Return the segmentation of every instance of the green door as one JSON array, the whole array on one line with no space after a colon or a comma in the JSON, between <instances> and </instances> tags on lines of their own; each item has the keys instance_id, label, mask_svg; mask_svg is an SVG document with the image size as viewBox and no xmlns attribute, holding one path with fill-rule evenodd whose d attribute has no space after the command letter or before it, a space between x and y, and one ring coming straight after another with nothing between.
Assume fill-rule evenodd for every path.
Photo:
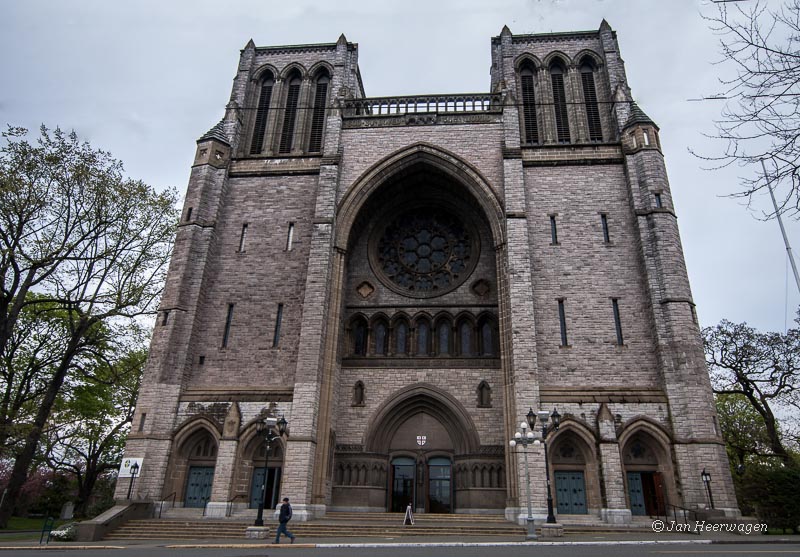
<instances>
[{"instance_id":1,"label":"green door","mask_svg":"<svg viewBox=\"0 0 800 557\"><path fill-rule=\"evenodd\" d=\"M556 471L555 477L557 504L558 514L587 514L584 474L582 471Z\"/></svg>"},{"instance_id":2,"label":"green door","mask_svg":"<svg viewBox=\"0 0 800 557\"><path fill-rule=\"evenodd\" d=\"M642 474L639 472L628 472L627 474L630 503L632 515L641 516L646 515L646 511L642 481Z\"/></svg>"},{"instance_id":3,"label":"green door","mask_svg":"<svg viewBox=\"0 0 800 557\"><path fill-rule=\"evenodd\" d=\"M185 507L196 507L203 508L210 497L214 473L214 467L197 466L190 467L187 481L186 494L184 504Z\"/></svg>"}]
</instances>

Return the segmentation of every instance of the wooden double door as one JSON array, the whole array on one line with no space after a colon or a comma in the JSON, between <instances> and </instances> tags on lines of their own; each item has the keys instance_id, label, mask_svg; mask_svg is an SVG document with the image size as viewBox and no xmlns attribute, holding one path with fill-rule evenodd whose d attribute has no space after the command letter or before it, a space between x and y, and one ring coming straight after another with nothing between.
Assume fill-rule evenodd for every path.
<instances>
[{"instance_id":1,"label":"wooden double door","mask_svg":"<svg viewBox=\"0 0 800 557\"><path fill-rule=\"evenodd\" d=\"M586 494L584 472L582 471L555 471L554 475L556 490L557 509L559 514L587 514Z\"/></svg>"}]
</instances>

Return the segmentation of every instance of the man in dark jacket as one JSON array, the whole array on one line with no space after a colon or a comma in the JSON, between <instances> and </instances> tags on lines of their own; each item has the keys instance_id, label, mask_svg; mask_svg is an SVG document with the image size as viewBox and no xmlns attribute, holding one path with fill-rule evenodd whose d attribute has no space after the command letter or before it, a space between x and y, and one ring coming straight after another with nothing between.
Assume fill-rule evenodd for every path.
<instances>
[{"instance_id":1,"label":"man in dark jacket","mask_svg":"<svg viewBox=\"0 0 800 557\"><path fill-rule=\"evenodd\" d=\"M276 534L275 544L280 544L280 536L282 533L291 539L290 543L294 543L295 537L287 528L287 524L292 517L292 510L289 502L289 498L285 497L281 506L279 516L279 525Z\"/></svg>"}]
</instances>

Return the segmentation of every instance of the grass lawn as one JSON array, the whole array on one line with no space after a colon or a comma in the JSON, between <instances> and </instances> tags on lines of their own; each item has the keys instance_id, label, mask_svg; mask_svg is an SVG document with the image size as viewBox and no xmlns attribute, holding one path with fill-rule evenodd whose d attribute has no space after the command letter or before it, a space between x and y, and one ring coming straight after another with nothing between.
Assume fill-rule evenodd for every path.
<instances>
[{"instance_id":1,"label":"grass lawn","mask_svg":"<svg viewBox=\"0 0 800 557\"><path fill-rule=\"evenodd\" d=\"M6 541L18 540L39 539L45 520L44 518L33 518L11 517L7 528L0 531L0 540L8 540ZM56 520L53 527L54 529L66 521Z\"/></svg>"}]
</instances>

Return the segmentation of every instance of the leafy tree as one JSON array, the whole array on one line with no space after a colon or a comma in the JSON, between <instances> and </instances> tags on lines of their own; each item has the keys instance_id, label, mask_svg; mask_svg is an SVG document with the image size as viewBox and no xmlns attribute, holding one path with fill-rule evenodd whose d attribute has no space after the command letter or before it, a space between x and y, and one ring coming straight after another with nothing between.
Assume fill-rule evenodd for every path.
<instances>
[{"instance_id":1,"label":"leafy tree","mask_svg":"<svg viewBox=\"0 0 800 557\"><path fill-rule=\"evenodd\" d=\"M730 395L744 398L763 421L766 437L766 446L771 454L789 463L790 456L781 434L777 412L786 411L796 405L800 391L800 329L791 329L786 334L776 333L762 333L743 323L737 324L724 320L719 325L703 329L704 346L714 392L718 395Z\"/></svg>"},{"instance_id":2,"label":"leafy tree","mask_svg":"<svg viewBox=\"0 0 800 557\"><path fill-rule=\"evenodd\" d=\"M746 464L763 461L763 457L774 457L770 447L770 440L762 417L744 396L737 394L717 394L715 398L717 412L723 437L731 464L736 469L744 469Z\"/></svg>"},{"instance_id":3,"label":"leafy tree","mask_svg":"<svg viewBox=\"0 0 800 557\"><path fill-rule=\"evenodd\" d=\"M25 129L11 128L2 135L6 142L0 149L0 275L3 284L0 293L0 366L15 365L16 360L5 358L12 338L20 326L20 318L27 305L39 317L57 315L64 325L64 336L53 340L61 344L57 361L50 366L33 416L16 457L4 503L0 509L0 527L5 527L36 454L46 424L67 377L88 370L81 360L90 361L126 320L154 311L164 280L177 219L175 191L157 192L146 184L123 177L122 165L108 154L78 141L77 135L42 128L37 143L28 142Z\"/></svg>"},{"instance_id":4,"label":"leafy tree","mask_svg":"<svg viewBox=\"0 0 800 557\"><path fill-rule=\"evenodd\" d=\"M126 350L116 361L105 360L97 363L98 368L92 371L90 378L64 389L50 417L50 425L45 431L44 458L49 466L56 471L66 474L75 478L77 495L75 505L75 516L86 516L89 504L97 482L106 472L118 469L122 456L126 435L133 416L138 389L147 354L143 349Z\"/></svg>"},{"instance_id":5,"label":"leafy tree","mask_svg":"<svg viewBox=\"0 0 800 557\"><path fill-rule=\"evenodd\" d=\"M788 529L796 533L800 524L800 500L797 496L797 487L800 483L800 467L794 461L787 465L759 465L748 468L743 476L737 479L737 492L742 510L753 511L759 519L765 522L772 528Z\"/></svg>"},{"instance_id":6,"label":"leafy tree","mask_svg":"<svg viewBox=\"0 0 800 557\"><path fill-rule=\"evenodd\" d=\"M716 124L718 137L726 144L722 156L710 158L724 165L756 166L755 178L742 178L741 190L732 195L752 200L754 194L765 189L769 180L763 174L759 161L764 160L768 167L769 179L780 186L775 191L780 210L796 216L800 210L800 0L784 0L774 9L764 2L717 2L717 13L706 18L720 38L723 67L732 67L732 77L721 79L722 90L715 98L725 99L726 103Z\"/></svg>"}]
</instances>

